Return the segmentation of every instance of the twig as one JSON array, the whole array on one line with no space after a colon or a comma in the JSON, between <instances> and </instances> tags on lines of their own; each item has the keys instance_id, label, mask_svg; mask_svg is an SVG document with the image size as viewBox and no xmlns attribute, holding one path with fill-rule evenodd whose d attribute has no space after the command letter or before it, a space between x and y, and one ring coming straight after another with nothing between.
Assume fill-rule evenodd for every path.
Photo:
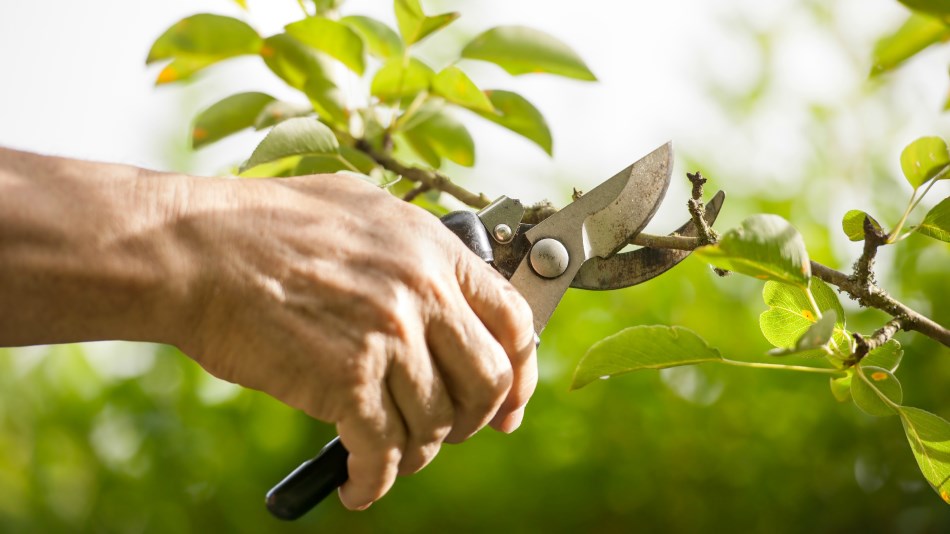
<instances>
[{"instance_id":1,"label":"twig","mask_svg":"<svg viewBox=\"0 0 950 534\"><path fill-rule=\"evenodd\" d=\"M870 287L876 283L874 277L874 262L878 248L887 242L887 236L871 222L870 217L865 216L863 223L864 237L864 246L862 255L857 259L853 266L853 273L852 278L860 285L866 288Z\"/></svg>"},{"instance_id":2,"label":"twig","mask_svg":"<svg viewBox=\"0 0 950 534\"><path fill-rule=\"evenodd\" d=\"M424 185L431 189L442 191L456 198L467 205L477 208L482 208L490 204L490 199L482 193L475 194L451 181L448 177L441 173L416 167L411 167L403 164L386 154L376 149L364 140L354 140L354 146L374 159L380 166L397 174L410 181Z\"/></svg>"},{"instance_id":3,"label":"twig","mask_svg":"<svg viewBox=\"0 0 950 534\"><path fill-rule=\"evenodd\" d=\"M666 235L653 235L640 232L631 242L631 244L645 247L691 251L701 246L700 237L680 236L674 235L670 236Z\"/></svg>"},{"instance_id":4,"label":"twig","mask_svg":"<svg viewBox=\"0 0 950 534\"><path fill-rule=\"evenodd\" d=\"M411 202L421 195L431 190L431 188L427 184L421 183L406 193L401 199L407 202Z\"/></svg>"},{"instance_id":5,"label":"twig","mask_svg":"<svg viewBox=\"0 0 950 534\"><path fill-rule=\"evenodd\" d=\"M699 238L701 245L705 245L715 243L718 239L718 235L707 223L705 219L705 207L703 201L704 189L704 185L707 181L699 171L695 173L687 173L688 178L692 184L692 193L691 198L687 201L687 206L693 222L698 230Z\"/></svg>"},{"instance_id":6,"label":"twig","mask_svg":"<svg viewBox=\"0 0 950 534\"><path fill-rule=\"evenodd\" d=\"M867 338L858 333L853 334L856 344L856 348L854 356L856 362L858 362L870 352L883 345L892 338L898 331L907 329L906 325L907 319L903 317L899 317L891 320L869 337Z\"/></svg>"}]
</instances>

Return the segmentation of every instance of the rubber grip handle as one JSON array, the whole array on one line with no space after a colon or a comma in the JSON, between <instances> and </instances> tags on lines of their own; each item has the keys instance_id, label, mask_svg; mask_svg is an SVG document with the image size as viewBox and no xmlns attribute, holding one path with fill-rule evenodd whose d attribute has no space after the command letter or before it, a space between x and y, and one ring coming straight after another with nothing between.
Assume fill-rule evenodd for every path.
<instances>
[{"instance_id":1,"label":"rubber grip handle","mask_svg":"<svg viewBox=\"0 0 950 534\"><path fill-rule=\"evenodd\" d=\"M337 436L325 446L316 457L303 463L269 491L266 496L266 505L271 514L280 519L287 520L294 520L300 517L317 505L348 479L347 461L349 454Z\"/></svg>"},{"instance_id":2,"label":"rubber grip handle","mask_svg":"<svg viewBox=\"0 0 950 534\"><path fill-rule=\"evenodd\" d=\"M271 489L266 496L266 505L271 514L280 519L287 520L296 520L318 504L348 479L347 461L349 454L337 436L325 446L315 458L306 461ZM488 233L476 215L470 212L460 211L447 214L441 220L446 227L454 233L476 254L487 262L494 261Z\"/></svg>"}]
</instances>

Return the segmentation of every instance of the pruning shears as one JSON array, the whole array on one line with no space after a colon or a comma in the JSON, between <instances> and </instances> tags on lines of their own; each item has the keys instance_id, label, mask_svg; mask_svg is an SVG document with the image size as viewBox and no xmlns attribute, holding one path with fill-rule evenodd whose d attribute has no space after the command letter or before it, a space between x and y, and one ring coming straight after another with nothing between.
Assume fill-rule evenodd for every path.
<instances>
[{"instance_id":1,"label":"pruning shears","mask_svg":"<svg viewBox=\"0 0 950 534\"><path fill-rule=\"evenodd\" d=\"M619 251L639 234L655 214L669 187L672 169L672 145L667 143L629 166L536 225L522 224L526 210L520 201L502 196L477 213L458 211L442 217L442 222L466 243L471 250L511 281L533 310L535 333L541 333L568 287L592 290L608 290L633 286L651 279L670 269L688 256L690 251L644 248L626 252ZM303 463L267 493L266 504L271 513L281 519L297 519L316 505L347 480L347 452L338 437L327 444L316 457ZM720 211L725 195L720 190L706 206L705 219L711 226ZM697 236L698 230L691 220L675 231L674 235Z\"/></svg>"}]
</instances>

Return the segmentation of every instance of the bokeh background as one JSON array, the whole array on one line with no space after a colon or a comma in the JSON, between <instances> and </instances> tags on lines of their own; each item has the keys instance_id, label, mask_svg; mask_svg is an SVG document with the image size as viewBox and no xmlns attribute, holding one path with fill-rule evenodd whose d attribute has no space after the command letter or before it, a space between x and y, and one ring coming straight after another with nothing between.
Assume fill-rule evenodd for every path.
<instances>
[{"instance_id":1,"label":"bokeh background","mask_svg":"<svg viewBox=\"0 0 950 534\"><path fill-rule=\"evenodd\" d=\"M391 494L364 513L348 513L332 498L298 523L283 524L266 515L262 494L287 471L317 451L334 431L264 395L218 381L171 347L116 342L0 350L0 531L5 532L473 532L901 532L950 532L950 509L923 482L896 418L876 419L834 401L824 378L733 368L687 368L627 375L568 392L572 370L592 342L632 324L672 324L690 327L734 359L766 358L767 343L757 330L761 283L738 276L720 279L692 258L648 285L607 293L569 292L544 334L540 354L542 380L522 429L509 437L486 430L464 445L446 447L429 469L398 482ZM887 226L896 223L910 193L897 165L901 147L920 135L950 135L944 104L950 49L937 46L882 79L868 80L874 41L900 24L907 12L895 0L721 0L551 2L542 0L428 0L427 10L461 10L463 18L420 48L433 65L445 64L466 39L495 24L527 24L559 36L583 56L601 81L591 84L539 75L513 79L491 64L466 64L480 86L518 90L543 110L555 136L554 158L503 129L466 115L479 149L475 169L445 169L469 188L531 200L567 201L572 187L585 190L670 138L677 148L676 181L650 230L664 234L685 220L686 170L701 170L730 195L717 227L726 229L754 212L779 213L803 232L812 258L845 270L861 250L840 231L840 218L850 208L866 208ZM219 173L248 155L262 134L245 133L195 154L187 148L189 122L196 111L233 92L256 89L293 97L254 59L237 59L214 68L185 87L152 87L157 71L143 66L150 42L176 20L196 12L214 12L244 17L265 34L300 16L294 0L251 0L247 15L227 0L93 1L79 2L4 2L0 14L0 146L207 175ZM945 325L950 323L950 246L916 235L880 254L879 279L894 295ZM950 350L920 335L899 334L907 352L899 374L907 403L950 418ZM860 310L846 301L850 329L870 333L887 319L883 312ZM393 21L390 2L349 0L343 10ZM949 193L946 183L934 188L924 209Z\"/></svg>"}]
</instances>

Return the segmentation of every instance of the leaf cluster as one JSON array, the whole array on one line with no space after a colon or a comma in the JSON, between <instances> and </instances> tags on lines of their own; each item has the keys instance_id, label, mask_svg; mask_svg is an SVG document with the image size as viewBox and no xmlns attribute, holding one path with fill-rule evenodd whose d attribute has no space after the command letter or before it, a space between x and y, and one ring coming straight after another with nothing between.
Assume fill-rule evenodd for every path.
<instances>
[{"instance_id":1,"label":"leaf cluster","mask_svg":"<svg viewBox=\"0 0 950 534\"><path fill-rule=\"evenodd\" d=\"M418 0L394 0L393 7L398 28L364 15L339 16L341 1L313 3L313 13L301 2L306 17L286 25L283 32L264 37L247 22L223 15L201 14L188 17L171 26L154 42L146 63L165 62L155 82L160 85L185 81L214 65L237 56L256 56L279 78L302 95L300 101L284 101L262 92L247 92L227 96L201 112L194 120L191 136L193 148L200 148L247 129L270 129L260 144L238 170L241 176L283 176L343 172L355 174L381 185L394 185L401 176L379 163L372 153L393 154L405 162L439 169L447 160L463 166L475 165L475 141L456 113L463 111L489 121L526 138L551 155L553 148L551 132L542 114L527 98L506 89L482 89L465 70L465 60L491 62L513 75L545 73L586 81L597 79L581 58L563 42L541 31L523 26L498 26L482 32L460 47L449 64L435 67L417 55L414 46L444 30L460 17L458 12L428 14ZM366 77L368 92L362 95L341 91L348 77Z\"/></svg>"}]
</instances>

